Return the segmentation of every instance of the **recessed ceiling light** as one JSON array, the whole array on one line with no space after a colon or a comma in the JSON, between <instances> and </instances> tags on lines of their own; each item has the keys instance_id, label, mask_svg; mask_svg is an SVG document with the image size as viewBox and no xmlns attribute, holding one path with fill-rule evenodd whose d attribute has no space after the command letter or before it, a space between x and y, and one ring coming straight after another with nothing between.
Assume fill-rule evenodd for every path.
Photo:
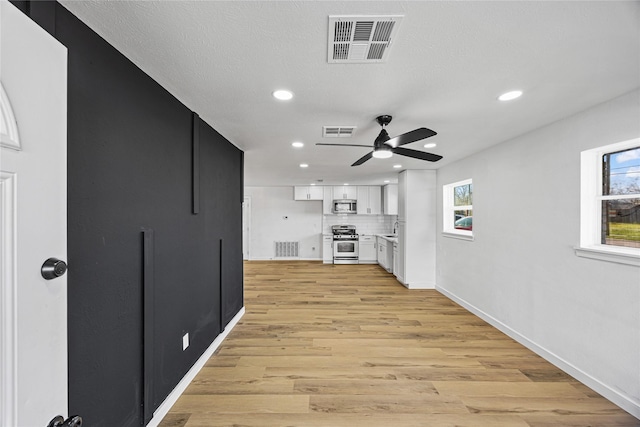
<instances>
[{"instance_id":1,"label":"recessed ceiling light","mask_svg":"<svg viewBox=\"0 0 640 427\"><path fill-rule=\"evenodd\" d=\"M311 186L315 186L317 184L313 183L310 183Z\"/></svg>"},{"instance_id":2,"label":"recessed ceiling light","mask_svg":"<svg viewBox=\"0 0 640 427\"><path fill-rule=\"evenodd\" d=\"M437 146L437 144L435 143L428 143L424 145L424 148L433 148Z\"/></svg>"},{"instance_id":3,"label":"recessed ceiling light","mask_svg":"<svg viewBox=\"0 0 640 427\"><path fill-rule=\"evenodd\" d=\"M300 142L293 142L291 145L296 148L300 148L304 146L304 143Z\"/></svg>"},{"instance_id":4,"label":"recessed ceiling light","mask_svg":"<svg viewBox=\"0 0 640 427\"><path fill-rule=\"evenodd\" d=\"M523 93L522 91L516 90L517 91L513 91L505 93L499 96L498 99L501 101L507 101L515 99L521 96Z\"/></svg>"},{"instance_id":5,"label":"recessed ceiling light","mask_svg":"<svg viewBox=\"0 0 640 427\"><path fill-rule=\"evenodd\" d=\"M343 185L348 186L349 184L348 183L344 183Z\"/></svg>"},{"instance_id":6,"label":"recessed ceiling light","mask_svg":"<svg viewBox=\"0 0 640 427\"><path fill-rule=\"evenodd\" d=\"M289 100L293 98L293 93L287 90L277 90L273 92L273 96L277 99L282 100Z\"/></svg>"},{"instance_id":7,"label":"recessed ceiling light","mask_svg":"<svg viewBox=\"0 0 640 427\"><path fill-rule=\"evenodd\" d=\"M390 183L390 180L385 180L382 182L386 183Z\"/></svg>"},{"instance_id":8,"label":"recessed ceiling light","mask_svg":"<svg viewBox=\"0 0 640 427\"><path fill-rule=\"evenodd\" d=\"M305 163L303 163L298 166L301 168L307 168L309 165Z\"/></svg>"},{"instance_id":9,"label":"recessed ceiling light","mask_svg":"<svg viewBox=\"0 0 640 427\"><path fill-rule=\"evenodd\" d=\"M395 164L397 165L393 165L393 168L400 168L403 166L400 164Z\"/></svg>"}]
</instances>

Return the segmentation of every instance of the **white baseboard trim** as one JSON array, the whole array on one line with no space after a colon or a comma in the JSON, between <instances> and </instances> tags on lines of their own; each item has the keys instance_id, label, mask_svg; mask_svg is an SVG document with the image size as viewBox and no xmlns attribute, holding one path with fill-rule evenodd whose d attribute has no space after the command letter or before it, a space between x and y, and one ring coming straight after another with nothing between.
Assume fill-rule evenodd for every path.
<instances>
[{"instance_id":1,"label":"white baseboard trim","mask_svg":"<svg viewBox=\"0 0 640 427\"><path fill-rule=\"evenodd\" d=\"M169 411L191 382L228 335L233 329L245 313L245 307L242 307L240 311L236 314L226 327L224 331L219 335L185 375L154 413L153 417L149 422L146 427L157 427Z\"/></svg>"},{"instance_id":2,"label":"white baseboard trim","mask_svg":"<svg viewBox=\"0 0 640 427\"><path fill-rule=\"evenodd\" d=\"M402 284L409 289L436 289L435 283L431 282L414 282L412 283L406 284Z\"/></svg>"},{"instance_id":3,"label":"white baseboard trim","mask_svg":"<svg viewBox=\"0 0 640 427\"><path fill-rule=\"evenodd\" d=\"M636 402L630 397L616 390L585 372L548 350L525 337L505 324L454 294L436 285L436 290L487 322L557 367L575 378L623 409L628 412L633 416L640 419L640 402Z\"/></svg>"}]
</instances>

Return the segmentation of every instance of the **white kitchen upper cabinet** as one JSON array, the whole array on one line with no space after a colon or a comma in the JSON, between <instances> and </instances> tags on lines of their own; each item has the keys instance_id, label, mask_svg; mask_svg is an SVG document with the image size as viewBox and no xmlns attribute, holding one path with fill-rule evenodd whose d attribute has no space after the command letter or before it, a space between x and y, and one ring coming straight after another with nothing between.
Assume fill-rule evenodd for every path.
<instances>
[{"instance_id":1,"label":"white kitchen upper cabinet","mask_svg":"<svg viewBox=\"0 0 640 427\"><path fill-rule=\"evenodd\" d=\"M357 186L357 214L375 214L377 215L382 214L382 195L380 186Z\"/></svg>"},{"instance_id":2,"label":"white kitchen upper cabinet","mask_svg":"<svg viewBox=\"0 0 640 427\"><path fill-rule=\"evenodd\" d=\"M369 186L357 186L357 214L368 214L369 208Z\"/></svg>"},{"instance_id":3,"label":"white kitchen upper cabinet","mask_svg":"<svg viewBox=\"0 0 640 427\"><path fill-rule=\"evenodd\" d=\"M388 184L383 187L383 214L388 215L398 215L398 188L397 184Z\"/></svg>"},{"instance_id":4,"label":"white kitchen upper cabinet","mask_svg":"<svg viewBox=\"0 0 640 427\"><path fill-rule=\"evenodd\" d=\"M310 200L317 200L322 201L324 197L324 192L322 187L320 186L309 186L309 192Z\"/></svg>"},{"instance_id":5,"label":"white kitchen upper cabinet","mask_svg":"<svg viewBox=\"0 0 640 427\"><path fill-rule=\"evenodd\" d=\"M323 200L324 194L323 187L319 186L294 186L294 200Z\"/></svg>"},{"instance_id":6,"label":"white kitchen upper cabinet","mask_svg":"<svg viewBox=\"0 0 640 427\"><path fill-rule=\"evenodd\" d=\"M345 185L341 186L333 186L333 199L348 199L357 200L357 186L352 186Z\"/></svg>"},{"instance_id":7,"label":"white kitchen upper cabinet","mask_svg":"<svg viewBox=\"0 0 640 427\"><path fill-rule=\"evenodd\" d=\"M323 213L324 215L333 214L333 187L329 186L325 186L321 187L318 187L323 189Z\"/></svg>"}]
</instances>

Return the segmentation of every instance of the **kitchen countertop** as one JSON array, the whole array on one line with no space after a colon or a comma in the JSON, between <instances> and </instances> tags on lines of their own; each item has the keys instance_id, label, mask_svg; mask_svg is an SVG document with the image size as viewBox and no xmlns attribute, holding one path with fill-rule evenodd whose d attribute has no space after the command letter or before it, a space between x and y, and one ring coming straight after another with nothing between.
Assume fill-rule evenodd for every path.
<instances>
[{"instance_id":1,"label":"kitchen countertop","mask_svg":"<svg viewBox=\"0 0 640 427\"><path fill-rule=\"evenodd\" d=\"M398 241L397 236L398 235L389 233L387 234L376 234L375 236L382 238L390 242L392 242L394 243Z\"/></svg>"}]
</instances>

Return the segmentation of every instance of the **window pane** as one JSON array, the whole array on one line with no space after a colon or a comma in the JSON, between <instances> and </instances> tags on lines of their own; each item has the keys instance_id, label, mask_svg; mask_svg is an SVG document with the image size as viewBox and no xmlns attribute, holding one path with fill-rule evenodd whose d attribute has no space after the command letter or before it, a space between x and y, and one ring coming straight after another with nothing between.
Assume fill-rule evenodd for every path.
<instances>
[{"instance_id":1,"label":"window pane","mask_svg":"<svg viewBox=\"0 0 640 427\"><path fill-rule=\"evenodd\" d=\"M602 202L602 244L640 248L640 198L636 199L608 200Z\"/></svg>"},{"instance_id":2,"label":"window pane","mask_svg":"<svg viewBox=\"0 0 640 427\"><path fill-rule=\"evenodd\" d=\"M454 206L465 206L472 205L472 184L465 185L454 187Z\"/></svg>"},{"instance_id":3,"label":"window pane","mask_svg":"<svg viewBox=\"0 0 640 427\"><path fill-rule=\"evenodd\" d=\"M615 195L640 194L640 147L633 148L613 153L608 153L603 156L603 195Z\"/></svg>"},{"instance_id":4,"label":"window pane","mask_svg":"<svg viewBox=\"0 0 640 427\"><path fill-rule=\"evenodd\" d=\"M468 230L472 230L472 210L455 210L454 213L454 228L457 229Z\"/></svg>"}]
</instances>

